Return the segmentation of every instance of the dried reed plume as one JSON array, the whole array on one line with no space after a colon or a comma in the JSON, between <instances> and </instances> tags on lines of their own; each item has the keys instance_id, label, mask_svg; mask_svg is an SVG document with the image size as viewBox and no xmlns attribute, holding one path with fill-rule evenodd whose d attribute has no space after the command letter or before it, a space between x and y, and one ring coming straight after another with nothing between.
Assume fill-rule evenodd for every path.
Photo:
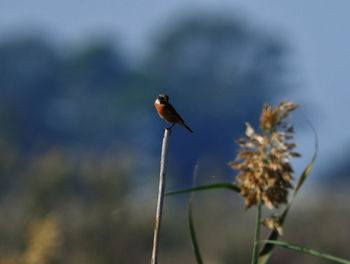
<instances>
[{"instance_id":1,"label":"dried reed plume","mask_svg":"<svg viewBox=\"0 0 350 264\"><path fill-rule=\"evenodd\" d=\"M28 237L28 247L26 251L23 255L23 259L25 260L25 263L41 264L50 263L57 257L62 241L61 235L60 224L59 219L53 214L49 214L43 219L39 219L32 222L29 228Z\"/></svg>"},{"instance_id":2,"label":"dried reed plume","mask_svg":"<svg viewBox=\"0 0 350 264\"><path fill-rule=\"evenodd\" d=\"M26 248L24 252L19 252L15 253L10 256L0 258L0 264L43 264L56 263L59 255L62 243L62 235L60 221L58 217L54 214L50 214L42 218L36 219L32 221L29 226L27 240L27 244Z\"/></svg>"},{"instance_id":3,"label":"dried reed plume","mask_svg":"<svg viewBox=\"0 0 350 264\"><path fill-rule=\"evenodd\" d=\"M294 129L293 125L290 125L288 117L290 112L297 108L297 104L283 100L279 105L275 107L265 104L260 118L260 125L261 133L255 132L251 125L247 122L246 136L236 140L240 147L235 161L228 163L234 169L239 170L236 180L241 189L241 194L245 197L245 201L247 209L261 201L269 208L276 208L281 204L287 202L288 190L292 188L291 182L293 171L288 158L301 156L297 153L292 151L298 144L289 142L293 137Z\"/></svg>"}]
</instances>

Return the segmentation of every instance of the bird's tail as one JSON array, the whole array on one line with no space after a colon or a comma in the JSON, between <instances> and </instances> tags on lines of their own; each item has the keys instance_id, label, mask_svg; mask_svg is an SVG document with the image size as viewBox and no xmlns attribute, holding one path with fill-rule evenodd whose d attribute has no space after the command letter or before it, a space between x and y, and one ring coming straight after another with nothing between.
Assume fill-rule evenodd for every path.
<instances>
[{"instance_id":1,"label":"bird's tail","mask_svg":"<svg viewBox=\"0 0 350 264\"><path fill-rule=\"evenodd\" d=\"M193 132L190 127L189 127L185 124L183 124L184 127L192 133L193 133Z\"/></svg>"}]
</instances>

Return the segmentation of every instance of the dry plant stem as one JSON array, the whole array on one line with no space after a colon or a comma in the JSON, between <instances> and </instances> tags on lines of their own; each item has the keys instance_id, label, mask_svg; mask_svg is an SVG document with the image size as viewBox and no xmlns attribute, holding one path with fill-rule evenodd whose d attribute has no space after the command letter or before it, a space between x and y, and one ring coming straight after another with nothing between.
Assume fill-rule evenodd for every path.
<instances>
[{"instance_id":1,"label":"dry plant stem","mask_svg":"<svg viewBox=\"0 0 350 264\"><path fill-rule=\"evenodd\" d=\"M257 206L257 213L256 222L255 235L253 247L252 260L251 264L256 264L258 260L259 241L260 230L261 214L261 204L262 204L261 200L259 200Z\"/></svg>"},{"instance_id":2,"label":"dry plant stem","mask_svg":"<svg viewBox=\"0 0 350 264\"><path fill-rule=\"evenodd\" d=\"M159 238L160 230L162 215L163 203L164 199L164 195L166 180L167 157L169 137L171 133L171 129L165 129L162 145L162 149L160 165L160 173L159 186L157 206L155 222L154 237L152 255L151 264L157 264L158 262L158 254Z\"/></svg>"}]
</instances>

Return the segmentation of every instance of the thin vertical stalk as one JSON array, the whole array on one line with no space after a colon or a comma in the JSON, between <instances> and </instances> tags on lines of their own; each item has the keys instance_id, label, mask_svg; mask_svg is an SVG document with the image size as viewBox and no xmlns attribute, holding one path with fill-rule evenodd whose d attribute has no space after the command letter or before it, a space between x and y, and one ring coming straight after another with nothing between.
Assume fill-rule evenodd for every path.
<instances>
[{"instance_id":1,"label":"thin vertical stalk","mask_svg":"<svg viewBox=\"0 0 350 264\"><path fill-rule=\"evenodd\" d=\"M252 258L252 264L256 264L258 260L259 241L260 230L261 214L261 205L262 203L260 199L258 202L257 208L257 212L256 223L254 240Z\"/></svg>"},{"instance_id":2,"label":"thin vertical stalk","mask_svg":"<svg viewBox=\"0 0 350 264\"><path fill-rule=\"evenodd\" d=\"M157 264L158 262L158 255L159 239L160 229L162 217L162 213L164 197L164 194L166 182L167 155L168 151L168 146L169 136L171 132L171 129L166 128L164 132L164 135L162 143L162 149L160 165L160 174L159 183L158 198L157 205L155 222L154 235L152 255L151 264Z\"/></svg>"}]
</instances>

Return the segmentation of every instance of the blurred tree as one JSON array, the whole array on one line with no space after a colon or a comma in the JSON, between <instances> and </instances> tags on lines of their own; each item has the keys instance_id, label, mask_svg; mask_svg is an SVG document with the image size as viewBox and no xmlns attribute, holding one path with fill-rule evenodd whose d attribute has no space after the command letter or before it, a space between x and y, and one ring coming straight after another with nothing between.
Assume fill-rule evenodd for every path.
<instances>
[{"instance_id":1,"label":"blurred tree","mask_svg":"<svg viewBox=\"0 0 350 264\"><path fill-rule=\"evenodd\" d=\"M16 141L20 142L22 147L32 146L42 141L53 140L55 132L48 127L45 123L45 115L48 105L51 101L59 92L59 85L61 80L62 62L53 47L41 39L35 38L21 39L9 40L0 44L0 89L1 95L0 102L3 113L7 120L11 119L11 131L7 131L12 138L16 137Z\"/></svg>"},{"instance_id":2,"label":"blurred tree","mask_svg":"<svg viewBox=\"0 0 350 264\"><path fill-rule=\"evenodd\" d=\"M42 39L33 37L28 39L13 39L0 43L0 91L2 95L0 99L0 122L5 125L3 133L15 139L25 151L45 149L50 145L57 144L89 145L93 148L102 143L110 144L112 140L123 134L121 129L124 118L119 115L121 101L119 94L126 86L129 79L130 71L111 43L104 41L99 41L86 47L82 47L78 52L64 56L51 45Z\"/></svg>"},{"instance_id":3,"label":"blurred tree","mask_svg":"<svg viewBox=\"0 0 350 264\"><path fill-rule=\"evenodd\" d=\"M63 90L51 106L50 113L54 118L50 120L50 125L63 134L67 136L69 141L75 145L90 145L92 149L101 144L105 146L111 144L111 141L123 136L125 122L124 118L118 113L121 111L121 106L120 94L126 89L130 76L130 69L118 53L111 43L104 41L97 41L97 42L83 48L70 56L67 60L63 77Z\"/></svg>"}]
</instances>

